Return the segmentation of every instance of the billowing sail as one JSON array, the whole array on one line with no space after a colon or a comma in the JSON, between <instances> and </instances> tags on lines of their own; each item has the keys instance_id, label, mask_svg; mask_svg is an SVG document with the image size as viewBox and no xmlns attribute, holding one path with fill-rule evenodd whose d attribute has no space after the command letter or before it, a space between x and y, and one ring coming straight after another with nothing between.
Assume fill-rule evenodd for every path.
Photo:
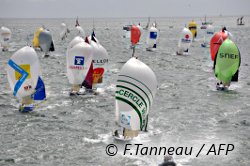
<instances>
[{"instance_id":1,"label":"billowing sail","mask_svg":"<svg viewBox=\"0 0 250 166\"><path fill-rule=\"evenodd\" d=\"M178 49L177 54L180 55L184 54L184 52L187 54L189 50L189 48L192 42L192 34L190 30L186 28L183 28L182 32L181 30L181 34L178 44Z\"/></svg>"},{"instance_id":2,"label":"billowing sail","mask_svg":"<svg viewBox=\"0 0 250 166\"><path fill-rule=\"evenodd\" d=\"M92 47L88 44L84 42L80 42L72 47L73 48L68 48L67 53L66 59L67 63L67 76L70 84L75 85L81 85L83 82L89 70L90 66L92 62L92 56L93 52Z\"/></svg>"},{"instance_id":3,"label":"billowing sail","mask_svg":"<svg viewBox=\"0 0 250 166\"><path fill-rule=\"evenodd\" d=\"M131 30L131 35L130 39L131 37L131 42L133 46L137 44L139 42L141 34L141 32L138 26L132 25Z\"/></svg>"},{"instance_id":4,"label":"billowing sail","mask_svg":"<svg viewBox=\"0 0 250 166\"><path fill-rule=\"evenodd\" d=\"M82 37L78 36L77 36L69 43L68 48L68 50L72 48L79 43L84 42L84 39Z\"/></svg>"},{"instance_id":5,"label":"billowing sail","mask_svg":"<svg viewBox=\"0 0 250 166\"><path fill-rule=\"evenodd\" d=\"M215 57L220 46L222 44L225 39L227 39L228 35L224 30L219 32L218 32L211 38L210 43L210 52L212 61L214 61Z\"/></svg>"},{"instance_id":6,"label":"billowing sail","mask_svg":"<svg viewBox=\"0 0 250 166\"><path fill-rule=\"evenodd\" d=\"M60 36L61 40L63 40L67 37L67 33L69 33L69 29L68 29L66 24L65 23L61 23L60 30L61 28L60 32Z\"/></svg>"},{"instance_id":7,"label":"billowing sail","mask_svg":"<svg viewBox=\"0 0 250 166\"><path fill-rule=\"evenodd\" d=\"M212 36L213 38L214 33L214 29L213 25L209 25L211 24L207 25L206 32L204 38L204 42L202 43L202 47L210 47L210 43Z\"/></svg>"},{"instance_id":8,"label":"billowing sail","mask_svg":"<svg viewBox=\"0 0 250 166\"><path fill-rule=\"evenodd\" d=\"M197 24L193 19L192 22L189 23L188 28L191 32L192 34L193 39L197 37Z\"/></svg>"},{"instance_id":9,"label":"billowing sail","mask_svg":"<svg viewBox=\"0 0 250 166\"><path fill-rule=\"evenodd\" d=\"M44 54L47 55L51 50L52 44L53 46L52 36L50 32L51 31L44 29L46 30L41 31L39 35L39 43L42 51L46 53Z\"/></svg>"},{"instance_id":10,"label":"billowing sail","mask_svg":"<svg viewBox=\"0 0 250 166\"><path fill-rule=\"evenodd\" d=\"M15 53L13 55L8 62L7 70L8 80L10 86L12 91L13 91L14 96L18 97L21 100L26 97L30 98L30 97L35 91L35 90L38 80L40 70L40 66L38 57L34 49L30 47L27 46L22 48Z\"/></svg>"},{"instance_id":11,"label":"billowing sail","mask_svg":"<svg viewBox=\"0 0 250 166\"><path fill-rule=\"evenodd\" d=\"M34 35L34 37L32 43L33 47L35 48L39 48L40 46L39 42L39 38L40 32L42 32L44 29L41 27L37 29Z\"/></svg>"},{"instance_id":12,"label":"billowing sail","mask_svg":"<svg viewBox=\"0 0 250 166\"><path fill-rule=\"evenodd\" d=\"M85 32L81 26L77 26L75 27L76 29L76 35L79 36L83 37L84 39L85 35Z\"/></svg>"},{"instance_id":13,"label":"billowing sail","mask_svg":"<svg viewBox=\"0 0 250 166\"><path fill-rule=\"evenodd\" d=\"M92 35L93 36L88 38L88 39L93 38L90 40L88 40L93 49L93 86L96 87L101 84L103 83L104 79L104 74L107 72L108 68L108 54L106 50L99 42L96 37Z\"/></svg>"},{"instance_id":14,"label":"billowing sail","mask_svg":"<svg viewBox=\"0 0 250 166\"><path fill-rule=\"evenodd\" d=\"M240 64L241 59L239 50L235 43L230 40L231 39L226 39L221 45L218 50L216 57L215 66L215 75L223 84L228 85L229 85L231 81L233 81L232 79L234 76L238 71Z\"/></svg>"},{"instance_id":15,"label":"billowing sail","mask_svg":"<svg viewBox=\"0 0 250 166\"><path fill-rule=\"evenodd\" d=\"M138 132L145 129L147 122L147 118L150 108L152 105L154 97L156 93L157 87L157 80L155 75L153 71L145 64L136 58L133 57L127 61L122 68L118 76L116 87L116 120L121 127L125 128L125 132L132 131ZM132 137L137 135L135 133Z\"/></svg>"},{"instance_id":16,"label":"billowing sail","mask_svg":"<svg viewBox=\"0 0 250 166\"><path fill-rule=\"evenodd\" d=\"M0 44L3 48L3 50L7 50L9 46L9 44L11 37L12 34L9 28L5 27L1 27L0 32Z\"/></svg>"},{"instance_id":17,"label":"billowing sail","mask_svg":"<svg viewBox=\"0 0 250 166\"><path fill-rule=\"evenodd\" d=\"M147 38L147 50L151 50L157 47L157 43L159 36L159 32L157 28L153 26L149 29L149 32Z\"/></svg>"}]
</instances>

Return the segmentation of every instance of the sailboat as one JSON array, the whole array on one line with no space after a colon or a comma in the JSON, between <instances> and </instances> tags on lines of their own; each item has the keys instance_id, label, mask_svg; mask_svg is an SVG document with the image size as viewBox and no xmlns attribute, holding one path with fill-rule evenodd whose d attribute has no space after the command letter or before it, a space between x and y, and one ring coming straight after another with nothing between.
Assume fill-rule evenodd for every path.
<instances>
[{"instance_id":1,"label":"sailboat","mask_svg":"<svg viewBox=\"0 0 250 166\"><path fill-rule=\"evenodd\" d=\"M38 39L39 39L39 44L42 52L43 51L45 53L45 57L48 57L49 56L49 52L51 51L55 51L54 46L53 39L52 41L52 36L49 30L44 28L43 31L40 32Z\"/></svg>"},{"instance_id":2,"label":"sailboat","mask_svg":"<svg viewBox=\"0 0 250 166\"><path fill-rule=\"evenodd\" d=\"M42 27L39 28L35 31L34 36L32 43L33 48L36 49L40 49L39 37L40 33L45 29Z\"/></svg>"},{"instance_id":3,"label":"sailboat","mask_svg":"<svg viewBox=\"0 0 250 166\"><path fill-rule=\"evenodd\" d=\"M215 71L215 75L220 82L216 85L217 90L227 90L230 85L231 82L234 81L238 81L239 70L241 59L240 52L238 48L235 43L231 40L230 39L226 39L221 45L219 48L217 53L215 57L215 63L214 61Z\"/></svg>"},{"instance_id":4,"label":"sailboat","mask_svg":"<svg viewBox=\"0 0 250 166\"><path fill-rule=\"evenodd\" d=\"M76 32L75 36L76 35L77 36L81 36L79 37L85 38L85 32L81 26L80 25L78 19L78 17L77 17L75 26Z\"/></svg>"},{"instance_id":5,"label":"sailboat","mask_svg":"<svg viewBox=\"0 0 250 166\"><path fill-rule=\"evenodd\" d=\"M202 26L199 28L203 29L207 29L208 24L209 25L212 25L214 23L210 21L209 23L206 19L206 15L205 14L204 23L202 20Z\"/></svg>"},{"instance_id":6,"label":"sailboat","mask_svg":"<svg viewBox=\"0 0 250 166\"><path fill-rule=\"evenodd\" d=\"M214 32L214 27L211 25L207 25L206 32L205 34L203 43L200 45L203 47L210 47L210 43L212 36L213 38Z\"/></svg>"},{"instance_id":7,"label":"sailboat","mask_svg":"<svg viewBox=\"0 0 250 166\"><path fill-rule=\"evenodd\" d=\"M82 83L87 75L87 74L92 63L93 50L91 46L83 40L82 42L80 38L81 37L75 37L70 43L70 44L67 50L66 63L67 61L67 75L69 82L72 86L72 88L70 94L71 95L79 94L81 93L80 90Z\"/></svg>"},{"instance_id":8,"label":"sailboat","mask_svg":"<svg viewBox=\"0 0 250 166\"><path fill-rule=\"evenodd\" d=\"M192 32L187 28L185 26L181 32L181 34L178 44L178 49L176 53L178 55L188 55L188 53L190 46L192 42Z\"/></svg>"},{"instance_id":9,"label":"sailboat","mask_svg":"<svg viewBox=\"0 0 250 166\"><path fill-rule=\"evenodd\" d=\"M61 40L63 40L67 38L67 34L70 32L69 29L68 29L66 24L65 23L61 23L60 30L61 28L60 35Z\"/></svg>"},{"instance_id":10,"label":"sailboat","mask_svg":"<svg viewBox=\"0 0 250 166\"><path fill-rule=\"evenodd\" d=\"M136 50L133 50L133 55L124 65L119 73L116 85L116 121L122 130L116 130L113 134L113 138L119 140L127 141L133 139L131 138L137 137L140 131L147 131L148 118L149 110L152 105L154 96L155 96L157 88L157 80L155 75L153 71L145 64L139 60L134 55ZM138 34L139 29L136 31L137 26L132 26L131 43L135 46L139 42L140 34Z\"/></svg>"},{"instance_id":11,"label":"sailboat","mask_svg":"<svg viewBox=\"0 0 250 166\"><path fill-rule=\"evenodd\" d=\"M148 17L148 21L146 26L142 29L147 30L148 30L148 29L150 25L150 17Z\"/></svg>"},{"instance_id":12,"label":"sailboat","mask_svg":"<svg viewBox=\"0 0 250 166\"><path fill-rule=\"evenodd\" d=\"M147 38L147 46L146 50L148 51L152 51L156 49L159 36L159 31L156 27L154 23L152 23L154 24L150 27Z\"/></svg>"},{"instance_id":13,"label":"sailboat","mask_svg":"<svg viewBox=\"0 0 250 166\"><path fill-rule=\"evenodd\" d=\"M193 41L197 36L197 23L193 20L189 23L188 28L192 33L192 35Z\"/></svg>"},{"instance_id":14,"label":"sailboat","mask_svg":"<svg viewBox=\"0 0 250 166\"><path fill-rule=\"evenodd\" d=\"M225 30L224 28L219 32L215 33L213 37L211 38L210 43L210 52L212 61L214 61L216 55L220 46L223 42L225 40L228 38L228 34Z\"/></svg>"},{"instance_id":15,"label":"sailboat","mask_svg":"<svg viewBox=\"0 0 250 166\"><path fill-rule=\"evenodd\" d=\"M243 16L239 18L237 18L237 25L245 25L243 21L244 16L243 18Z\"/></svg>"},{"instance_id":16,"label":"sailboat","mask_svg":"<svg viewBox=\"0 0 250 166\"><path fill-rule=\"evenodd\" d=\"M9 44L11 37L12 34L10 29L6 27L1 27L0 32L0 46L2 47L2 51L7 51L9 46Z\"/></svg>"},{"instance_id":17,"label":"sailboat","mask_svg":"<svg viewBox=\"0 0 250 166\"><path fill-rule=\"evenodd\" d=\"M38 57L34 49L28 46L25 46L14 53L12 57L9 59L7 68L7 72L8 80L10 87L13 92L13 95L18 98L18 99L21 103L19 110L21 112L29 112L34 110L35 106L36 106L35 101L40 101L45 100L46 96L45 87L40 75L40 66Z\"/></svg>"},{"instance_id":18,"label":"sailboat","mask_svg":"<svg viewBox=\"0 0 250 166\"><path fill-rule=\"evenodd\" d=\"M130 35L130 40L132 45L131 46L131 47L133 50L132 58L134 56L135 52L135 47L138 43L140 40L141 35L141 31L138 26L134 25L132 25Z\"/></svg>"},{"instance_id":19,"label":"sailboat","mask_svg":"<svg viewBox=\"0 0 250 166\"><path fill-rule=\"evenodd\" d=\"M104 76L108 69L108 54L105 48L101 45L99 41L96 37L94 31L93 31L91 36L87 37L85 41L91 45L93 49L93 60L86 78L85 79L82 85L88 91L96 91L98 87L102 88L104 84Z\"/></svg>"}]
</instances>

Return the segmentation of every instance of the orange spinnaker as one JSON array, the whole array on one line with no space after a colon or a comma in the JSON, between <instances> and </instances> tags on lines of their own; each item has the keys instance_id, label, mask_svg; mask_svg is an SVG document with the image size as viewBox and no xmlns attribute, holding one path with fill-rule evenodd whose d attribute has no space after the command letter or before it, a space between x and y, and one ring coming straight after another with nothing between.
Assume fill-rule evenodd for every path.
<instances>
[{"instance_id":1,"label":"orange spinnaker","mask_svg":"<svg viewBox=\"0 0 250 166\"><path fill-rule=\"evenodd\" d=\"M223 42L223 41L227 39L228 35L225 31L222 31L218 32L211 38L210 43L210 52L212 61L214 61L216 55L220 46Z\"/></svg>"},{"instance_id":2,"label":"orange spinnaker","mask_svg":"<svg viewBox=\"0 0 250 166\"><path fill-rule=\"evenodd\" d=\"M131 30L131 41L132 45L136 45L139 41L140 40L141 32L139 28L140 27L138 27L134 25L132 25Z\"/></svg>"}]
</instances>

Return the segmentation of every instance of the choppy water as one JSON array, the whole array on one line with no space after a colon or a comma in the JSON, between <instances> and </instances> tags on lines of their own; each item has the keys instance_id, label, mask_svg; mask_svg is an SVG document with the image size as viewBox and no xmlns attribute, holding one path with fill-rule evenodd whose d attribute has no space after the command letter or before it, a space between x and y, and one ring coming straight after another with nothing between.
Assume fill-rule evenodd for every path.
<instances>
[{"instance_id":1,"label":"choppy water","mask_svg":"<svg viewBox=\"0 0 250 166\"><path fill-rule=\"evenodd\" d=\"M59 36L60 23L64 21L68 24L69 28L73 28L75 19L0 19L0 26L8 26L13 32L10 51L1 53L0 60L0 159L0 165L100 165L108 166L113 165L157 165L163 161L163 155L123 155L124 143L114 141L111 137L111 132L115 127L114 118L114 109L115 79L121 67L131 56L131 51L127 40L122 38L123 33L122 26L131 22L146 24L147 19L95 19L96 36L109 53L110 61L108 80L105 91L96 96L92 95L72 97L68 95L70 88L66 75L66 64L65 59L66 47L72 37L71 35L66 42L60 41ZM179 165L192 166L212 165L225 166L250 166L250 104L249 100L250 94L250 78L249 74L250 56L249 37L250 31L250 18L245 16L246 26L236 26L236 17L217 17L212 19L217 30L226 25L228 29L234 36L234 40L241 51L242 61L240 69L239 82L231 86L230 92L220 92L215 90L216 81L213 74L209 50L200 47L204 33L199 29L198 38L192 45L189 56L175 56L180 30L193 18L156 18L160 29L160 43L156 52L145 52L145 32L141 39L141 43L136 51L136 55L144 62L150 66L157 76L159 88L150 114L149 133L142 133L140 137L130 143L141 143L145 146L156 146L173 147L185 146L194 148L191 156L182 155L174 157ZM36 28L43 25L47 26L52 32L56 51L48 58L43 58L43 53L38 52L42 69L42 76L45 81L48 99L33 112L28 114L22 114L17 111L18 104L11 92L7 81L6 70L6 62L13 53L27 43L27 34L31 38ZM227 155L206 155L205 150L198 158L194 157L202 144L206 144L204 149L208 150L210 145L219 143L234 144L235 150ZM116 144L120 150L115 157L107 156L105 149L110 142ZM86 34L90 34L92 27L92 19L80 19L79 21ZM201 18L195 18L199 24Z\"/></svg>"}]
</instances>

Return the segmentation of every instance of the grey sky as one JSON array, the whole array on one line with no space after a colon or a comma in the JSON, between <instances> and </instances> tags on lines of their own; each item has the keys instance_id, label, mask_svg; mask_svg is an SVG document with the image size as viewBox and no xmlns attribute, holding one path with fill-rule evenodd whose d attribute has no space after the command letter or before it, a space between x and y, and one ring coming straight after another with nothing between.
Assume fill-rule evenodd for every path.
<instances>
[{"instance_id":1,"label":"grey sky","mask_svg":"<svg viewBox=\"0 0 250 166\"><path fill-rule=\"evenodd\" d=\"M0 0L0 18L75 18L76 16L83 17L149 17L147 16L156 17L187 16L204 16L205 14L209 16L228 15L232 16L237 15L250 15L250 0Z\"/></svg>"}]
</instances>

